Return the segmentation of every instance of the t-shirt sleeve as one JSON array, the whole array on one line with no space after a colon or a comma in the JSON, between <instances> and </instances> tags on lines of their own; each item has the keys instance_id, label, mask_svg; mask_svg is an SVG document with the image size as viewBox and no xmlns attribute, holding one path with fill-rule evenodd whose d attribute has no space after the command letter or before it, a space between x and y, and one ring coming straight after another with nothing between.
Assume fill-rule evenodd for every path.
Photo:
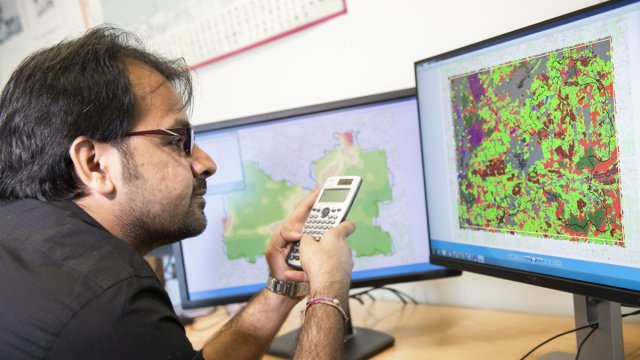
<instances>
[{"instance_id":1,"label":"t-shirt sleeve","mask_svg":"<svg viewBox=\"0 0 640 360\"><path fill-rule=\"evenodd\" d=\"M203 359L201 352L195 351L185 334L184 328L178 319L167 295L156 280L151 278L131 278L107 289L80 309L64 328L55 341L49 354L51 359L68 359L72 358L95 359L134 359L138 360L151 359L155 360L162 359Z\"/></svg>"}]
</instances>

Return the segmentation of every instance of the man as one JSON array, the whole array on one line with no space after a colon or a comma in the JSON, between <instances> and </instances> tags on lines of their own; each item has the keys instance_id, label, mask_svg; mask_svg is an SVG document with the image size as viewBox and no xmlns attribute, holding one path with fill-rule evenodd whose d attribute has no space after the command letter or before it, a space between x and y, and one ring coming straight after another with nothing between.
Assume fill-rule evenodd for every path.
<instances>
[{"instance_id":1,"label":"man","mask_svg":"<svg viewBox=\"0 0 640 360\"><path fill-rule=\"evenodd\" d=\"M28 57L12 74L0 98L0 300L0 354L7 359L233 359L260 358L295 304L303 299L264 289L198 352L193 350L164 290L142 256L154 248L202 233L207 221L203 213L206 178L216 172L215 162L194 143L186 109L191 101L191 80L182 62L168 61L142 50L134 36L113 28L95 28L78 39L66 41ZM338 358L342 347L344 314L353 261L345 239L355 228L348 220L326 234L320 242L298 232L318 192L306 199L271 237L266 252L271 277L278 281L308 282L314 304L308 306L296 353L297 358ZM301 259L305 272L289 269L284 259L292 241L301 240Z\"/></svg>"}]
</instances>

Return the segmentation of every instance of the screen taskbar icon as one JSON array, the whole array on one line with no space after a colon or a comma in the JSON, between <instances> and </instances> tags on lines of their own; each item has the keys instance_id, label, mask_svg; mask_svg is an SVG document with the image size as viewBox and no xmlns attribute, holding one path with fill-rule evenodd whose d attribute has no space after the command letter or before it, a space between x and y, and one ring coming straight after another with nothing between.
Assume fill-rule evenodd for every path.
<instances>
[{"instance_id":1,"label":"screen taskbar icon","mask_svg":"<svg viewBox=\"0 0 640 360\"><path fill-rule=\"evenodd\" d=\"M475 262L481 263L485 263L485 257L482 255L465 252L447 250L445 249L435 249L436 255L458 259L462 259Z\"/></svg>"}]
</instances>

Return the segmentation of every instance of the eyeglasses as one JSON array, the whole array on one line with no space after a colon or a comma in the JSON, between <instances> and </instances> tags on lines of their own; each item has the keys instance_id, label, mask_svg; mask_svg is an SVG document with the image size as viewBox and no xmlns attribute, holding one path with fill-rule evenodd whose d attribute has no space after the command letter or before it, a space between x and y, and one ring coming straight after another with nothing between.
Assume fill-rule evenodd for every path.
<instances>
[{"instance_id":1,"label":"eyeglasses","mask_svg":"<svg viewBox=\"0 0 640 360\"><path fill-rule=\"evenodd\" d=\"M126 133L125 136L135 136L154 135L177 136L182 137L183 143L183 149L187 155L191 155L193 148L195 140L195 136L194 132L193 127L188 126L186 127L167 129L162 128L155 130L147 130L131 132Z\"/></svg>"}]
</instances>

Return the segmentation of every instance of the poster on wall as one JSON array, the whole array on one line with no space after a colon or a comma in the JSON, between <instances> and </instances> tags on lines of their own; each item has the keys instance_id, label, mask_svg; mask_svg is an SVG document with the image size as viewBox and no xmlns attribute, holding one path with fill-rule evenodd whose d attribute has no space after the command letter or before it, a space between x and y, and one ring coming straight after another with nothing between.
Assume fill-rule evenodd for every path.
<instances>
[{"instance_id":1,"label":"poster on wall","mask_svg":"<svg viewBox=\"0 0 640 360\"><path fill-rule=\"evenodd\" d=\"M23 23L18 10L18 0L0 0L0 45L2 45L11 38L22 33L23 31Z\"/></svg>"},{"instance_id":2,"label":"poster on wall","mask_svg":"<svg viewBox=\"0 0 640 360\"><path fill-rule=\"evenodd\" d=\"M146 0L80 0L87 28L106 23L114 25L136 33L141 36L150 48L169 57L183 57L191 68L197 68L248 50L326 21L346 13L346 0Z\"/></svg>"},{"instance_id":3,"label":"poster on wall","mask_svg":"<svg viewBox=\"0 0 640 360\"><path fill-rule=\"evenodd\" d=\"M41 36L55 29L63 23L63 16L59 0L24 0L25 16L27 22L31 33L35 36Z\"/></svg>"}]
</instances>

